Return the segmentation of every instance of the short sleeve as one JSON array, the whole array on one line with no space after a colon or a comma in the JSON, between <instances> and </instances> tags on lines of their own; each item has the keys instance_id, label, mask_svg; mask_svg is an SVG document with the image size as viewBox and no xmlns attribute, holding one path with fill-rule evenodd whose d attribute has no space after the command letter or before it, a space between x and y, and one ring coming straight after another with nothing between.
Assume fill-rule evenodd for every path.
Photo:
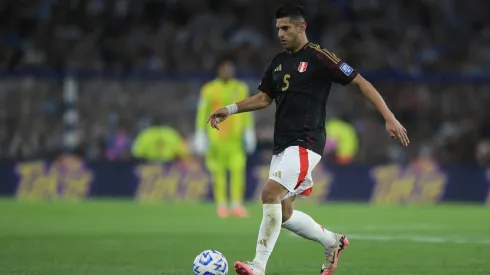
<instances>
[{"instance_id":1,"label":"short sleeve","mask_svg":"<svg viewBox=\"0 0 490 275\"><path fill-rule=\"evenodd\" d=\"M274 98L274 90L272 72L272 62L271 62L263 75L261 82L258 87L258 90L267 94L270 98Z\"/></svg>"},{"instance_id":2,"label":"short sleeve","mask_svg":"<svg viewBox=\"0 0 490 275\"><path fill-rule=\"evenodd\" d=\"M345 62L341 60L334 54L326 50L322 49L316 51L316 56L320 62L322 69L332 78L333 82L338 83L342 85L346 85L350 83L358 74L357 70L353 68Z\"/></svg>"}]
</instances>

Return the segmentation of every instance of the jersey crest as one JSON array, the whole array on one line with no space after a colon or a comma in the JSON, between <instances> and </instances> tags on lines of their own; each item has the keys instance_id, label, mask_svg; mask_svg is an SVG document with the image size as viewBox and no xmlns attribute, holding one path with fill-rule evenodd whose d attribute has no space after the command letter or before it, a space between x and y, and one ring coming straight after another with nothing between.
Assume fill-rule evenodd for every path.
<instances>
[{"instance_id":1,"label":"jersey crest","mask_svg":"<svg viewBox=\"0 0 490 275\"><path fill-rule=\"evenodd\" d=\"M300 62L298 67L298 71L301 73L305 72L307 68L308 64L307 62Z\"/></svg>"}]
</instances>

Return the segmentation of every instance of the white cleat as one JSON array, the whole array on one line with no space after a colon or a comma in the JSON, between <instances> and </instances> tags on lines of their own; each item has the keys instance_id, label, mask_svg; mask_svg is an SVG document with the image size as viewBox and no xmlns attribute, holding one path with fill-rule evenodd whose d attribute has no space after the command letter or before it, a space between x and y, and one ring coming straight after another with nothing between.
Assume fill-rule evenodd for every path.
<instances>
[{"instance_id":1,"label":"white cleat","mask_svg":"<svg viewBox=\"0 0 490 275\"><path fill-rule=\"evenodd\" d=\"M335 244L329 247L325 248L325 253L326 261L322 266L321 271L321 275L331 275L337 267L339 257L341 253L349 244L349 242L346 236L341 234L335 234L336 241Z\"/></svg>"},{"instance_id":2,"label":"white cleat","mask_svg":"<svg viewBox=\"0 0 490 275\"><path fill-rule=\"evenodd\" d=\"M265 271L256 264L252 262L240 262L238 261L234 263L234 269L237 274L242 275L265 275Z\"/></svg>"}]
</instances>

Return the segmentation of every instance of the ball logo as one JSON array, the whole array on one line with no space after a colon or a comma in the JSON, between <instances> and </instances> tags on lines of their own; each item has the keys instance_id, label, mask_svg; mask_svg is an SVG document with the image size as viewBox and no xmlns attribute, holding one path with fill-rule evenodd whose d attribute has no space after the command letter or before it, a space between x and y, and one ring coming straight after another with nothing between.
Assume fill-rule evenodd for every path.
<instances>
[{"instance_id":1,"label":"ball logo","mask_svg":"<svg viewBox=\"0 0 490 275\"><path fill-rule=\"evenodd\" d=\"M200 261L199 259L199 263L204 264L202 265L207 265L211 262L213 261L212 257L210 256L208 252L204 252L201 256Z\"/></svg>"},{"instance_id":2,"label":"ball logo","mask_svg":"<svg viewBox=\"0 0 490 275\"><path fill-rule=\"evenodd\" d=\"M308 64L307 62L300 62L298 67L298 71L301 73L305 72L307 68Z\"/></svg>"},{"instance_id":3,"label":"ball logo","mask_svg":"<svg viewBox=\"0 0 490 275\"><path fill-rule=\"evenodd\" d=\"M216 263L214 263L215 268L214 270L222 272L225 272L227 269L227 264L223 259L219 259Z\"/></svg>"}]
</instances>

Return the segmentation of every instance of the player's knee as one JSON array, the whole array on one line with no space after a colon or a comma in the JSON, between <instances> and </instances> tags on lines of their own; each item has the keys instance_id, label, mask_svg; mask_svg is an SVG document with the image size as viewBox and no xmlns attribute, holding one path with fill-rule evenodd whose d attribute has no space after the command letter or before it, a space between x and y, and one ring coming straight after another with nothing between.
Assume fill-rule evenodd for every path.
<instances>
[{"instance_id":1,"label":"player's knee","mask_svg":"<svg viewBox=\"0 0 490 275\"><path fill-rule=\"evenodd\" d=\"M276 194L278 193L273 192L273 190L265 189L262 192L262 197L261 195L262 203L265 204L273 204L280 203L280 197Z\"/></svg>"},{"instance_id":2,"label":"player's knee","mask_svg":"<svg viewBox=\"0 0 490 275\"><path fill-rule=\"evenodd\" d=\"M296 197L292 196L282 201L282 221L283 223L290 219L293 213L294 209L293 205L294 199Z\"/></svg>"},{"instance_id":3,"label":"player's knee","mask_svg":"<svg viewBox=\"0 0 490 275\"><path fill-rule=\"evenodd\" d=\"M292 214L292 209L291 211L288 209L283 208L282 215L282 223L286 222L287 221L291 218Z\"/></svg>"},{"instance_id":4,"label":"player's knee","mask_svg":"<svg viewBox=\"0 0 490 275\"><path fill-rule=\"evenodd\" d=\"M281 203L282 198L283 198L287 191L283 186L276 182L272 180L269 180L265 187L262 191L262 196L261 196L263 205L264 204L274 204Z\"/></svg>"}]
</instances>

